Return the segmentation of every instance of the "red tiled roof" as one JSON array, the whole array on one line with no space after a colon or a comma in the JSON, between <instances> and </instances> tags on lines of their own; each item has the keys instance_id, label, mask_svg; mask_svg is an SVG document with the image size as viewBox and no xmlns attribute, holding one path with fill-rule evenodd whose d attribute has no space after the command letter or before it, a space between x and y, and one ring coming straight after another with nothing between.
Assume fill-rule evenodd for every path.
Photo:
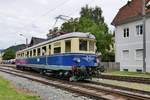
<instances>
[{"instance_id":1,"label":"red tiled roof","mask_svg":"<svg viewBox=\"0 0 150 100\"><path fill-rule=\"evenodd\" d=\"M119 23L123 22L128 19L131 18L136 17L141 15L141 10L142 4L141 0L131 0L133 1L129 1L126 5L121 8L120 9L116 16L115 17L112 22L112 25L117 25ZM146 3L150 1L150 0L146 0ZM146 12L150 12L149 8Z\"/></svg>"}]
</instances>

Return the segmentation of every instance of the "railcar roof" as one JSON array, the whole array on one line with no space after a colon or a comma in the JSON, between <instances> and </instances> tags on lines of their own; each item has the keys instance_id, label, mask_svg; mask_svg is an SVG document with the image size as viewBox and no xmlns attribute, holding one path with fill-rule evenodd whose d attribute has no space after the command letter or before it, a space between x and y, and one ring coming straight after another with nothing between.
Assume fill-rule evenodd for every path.
<instances>
[{"instance_id":1,"label":"railcar roof","mask_svg":"<svg viewBox=\"0 0 150 100\"><path fill-rule=\"evenodd\" d=\"M69 33L62 35L59 36L46 41L40 43L31 47L21 50L19 51L23 51L27 50L40 46L48 43L51 42L63 39L68 38L76 37L80 38L84 38L95 39L95 36L89 33L75 32L71 32L73 33Z\"/></svg>"}]
</instances>

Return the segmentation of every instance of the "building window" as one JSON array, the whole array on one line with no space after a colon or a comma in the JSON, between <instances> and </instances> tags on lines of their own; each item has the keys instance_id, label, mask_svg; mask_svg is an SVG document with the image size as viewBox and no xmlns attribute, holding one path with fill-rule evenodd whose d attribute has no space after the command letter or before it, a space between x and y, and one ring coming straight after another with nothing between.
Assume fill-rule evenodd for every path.
<instances>
[{"instance_id":1,"label":"building window","mask_svg":"<svg viewBox=\"0 0 150 100\"><path fill-rule=\"evenodd\" d=\"M89 41L89 51L94 51L92 52L96 51L94 49L95 44L94 41Z\"/></svg>"},{"instance_id":2,"label":"building window","mask_svg":"<svg viewBox=\"0 0 150 100\"><path fill-rule=\"evenodd\" d=\"M136 27L136 31L137 35L142 35L143 33L143 25L137 25Z\"/></svg>"},{"instance_id":3,"label":"building window","mask_svg":"<svg viewBox=\"0 0 150 100\"><path fill-rule=\"evenodd\" d=\"M87 40L79 40L79 50L83 51L87 51Z\"/></svg>"},{"instance_id":4,"label":"building window","mask_svg":"<svg viewBox=\"0 0 150 100\"><path fill-rule=\"evenodd\" d=\"M67 40L66 42L65 40L65 52L71 52L71 40Z\"/></svg>"},{"instance_id":5,"label":"building window","mask_svg":"<svg viewBox=\"0 0 150 100\"><path fill-rule=\"evenodd\" d=\"M125 28L124 31L124 38L128 38L129 36L129 28Z\"/></svg>"},{"instance_id":6,"label":"building window","mask_svg":"<svg viewBox=\"0 0 150 100\"><path fill-rule=\"evenodd\" d=\"M55 47L54 50L54 54L59 53L61 53L61 47Z\"/></svg>"},{"instance_id":7,"label":"building window","mask_svg":"<svg viewBox=\"0 0 150 100\"><path fill-rule=\"evenodd\" d=\"M136 52L136 60L142 60L143 58L143 49L137 49Z\"/></svg>"},{"instance_id":8,"label":"building window","mask_svg":"<svg viewBox=\"0 0 150 100\"><path fill-rule=\"evenodd\" d=\"M129 59L129 50L123 50L123 59L125 60Z\"/></svg>"},{"instance_id":9,"label":"building window","mask_svg":"<svg viewBox=\"0 0 150 100\"><path fill-rule=\"evenodd\" d=\"M122 70L128 72L128 69L124 69Z\"/></svg>"}]
</instances>

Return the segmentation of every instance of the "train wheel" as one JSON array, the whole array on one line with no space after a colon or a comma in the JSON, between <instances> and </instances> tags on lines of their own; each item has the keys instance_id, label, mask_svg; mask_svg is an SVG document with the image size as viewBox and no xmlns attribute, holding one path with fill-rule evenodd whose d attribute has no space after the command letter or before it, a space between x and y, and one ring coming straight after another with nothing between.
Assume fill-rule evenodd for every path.
<instances>
[{"instance_id":1,"label":"train wheel","mask_svg":"<svg viewBox=\"0 0 150 100\"><path fill-rule=\"evenodd\" d=\"M21 70L25 70L26 69L22 66L21 65L19 69Z\"/></svg>"},{"instance_id":2,"label":"train wheel","mask_svg":"<svg viewBox=\"0 0 150 100\"><path fill-rule=\"evenodd\" d=\"M71 76L69 79L70 82L74 82L73 81L75 82L79 80L78 79L77 76Z\"/></svg>"},{"instance_id":3,"label":"train wheel","mask_svg":"<svg viewBox=\"0 0 150 100\"><path fill-rule=\"evenodd\" d=\"M40 74L43 75L47 72L46 71L45 69L40 69Z\"/></svg>"},{"instance_id":4,"label":"train wheel","mask_svg":"<svg viewBox=\"0 0 150 100\"><path fill-rule=\"evenodd\" d=\"M18 65L16 65L16 69L19 70L20 68L20 66Z\"/></svg>"}]
</instances>

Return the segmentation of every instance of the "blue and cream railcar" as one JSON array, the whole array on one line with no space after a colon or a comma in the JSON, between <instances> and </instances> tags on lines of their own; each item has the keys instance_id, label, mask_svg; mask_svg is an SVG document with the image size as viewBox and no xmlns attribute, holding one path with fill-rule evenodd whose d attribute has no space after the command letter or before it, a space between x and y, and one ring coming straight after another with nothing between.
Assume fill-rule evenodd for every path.
<instances>
[{"instance_id":1,"label":"blue and cream railcar","mask_svg":"<svg viewBox=\"0 0 150 100\"><path fill-rule=\"evenodd\" d=\"M64 34L46 41L33 46L17 52L16 55L16 62L17 68L24 68L26 67L31 68L38 69L42 72L50 71L62 76L70 78L82 79L89 78L92 74L92 70L97 66L96 59L95 51L96 49L96 43L95 36L91 34L87 33L75 32L71 32L73 33Z\"/></svg>"}]
</instances>

